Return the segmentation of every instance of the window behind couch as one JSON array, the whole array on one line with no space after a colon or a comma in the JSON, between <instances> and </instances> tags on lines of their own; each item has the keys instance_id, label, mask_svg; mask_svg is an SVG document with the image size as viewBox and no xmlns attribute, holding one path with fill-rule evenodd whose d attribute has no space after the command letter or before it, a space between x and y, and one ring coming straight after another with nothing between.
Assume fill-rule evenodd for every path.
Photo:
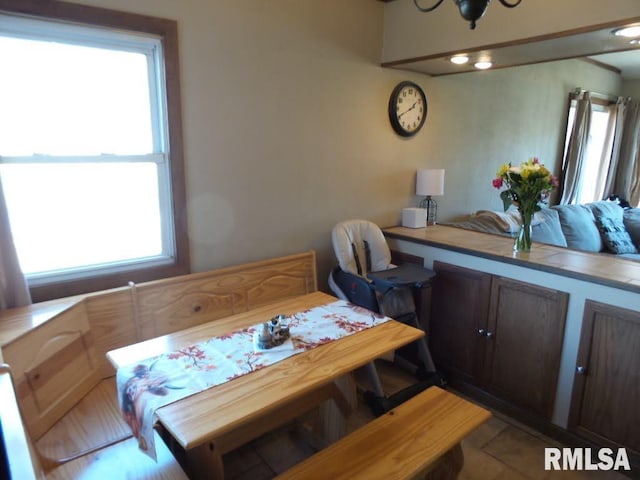
<instances>
[{"instance_id":1,"label":"window behind couch","mask_svg":"<svg viewBox=\"0 0 640 480\"><path fill-rule=\"evenodd\" d=\"M177 79L167 77L167 65L177 74L177 54L174 22L57 2L60 7L55 14L64 18L51 18L45 13L26 16L0 13L0 173L14 239L21 264L36 300L127 284L128 280L142 281L188 271L188 256L184 216L184 188ZM0 11L5 3L16 3L0 0ZM169 38L162 30L169 26Z\"/></svg>"},{"instance_id":2,"label":"window behind couch","mask_svg":"<svg viewBox=\"0 0 640 480\"><path fill-rule=\"evenodd\" d=\"M570 96L565 146L561 175L561 183L562 189L560 203L582 204L613 197L626 201L633 207L640 205L640 141L637 133L640 127L640 102L629 97L614 97L577 89Z\"/></svg>"},{"instance_id":3,"label":"window behind couch","mask_svg":"<svg viewBox=\"0 0 640 480\"><path fill-rule=\"evenodd\" d=\"M588 136L582 167L579 172L580 176L579 187L575 203L582 204L602 200L604 195L606 176L610 161L613 143L613 129L615 125L615 103L594 100L591 105L590 122ZM569 107L565 144L565 157L575 119L576 107L576 99L571 99Z\"/></svg>"}]
</instances>

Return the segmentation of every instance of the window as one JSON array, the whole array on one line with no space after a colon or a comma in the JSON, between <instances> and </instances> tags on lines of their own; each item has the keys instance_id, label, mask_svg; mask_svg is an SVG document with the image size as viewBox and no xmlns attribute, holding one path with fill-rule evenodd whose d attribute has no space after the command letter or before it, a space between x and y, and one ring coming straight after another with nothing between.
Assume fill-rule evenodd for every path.
<instances>
[{"instance_id":1,"label":"window","mask_svg":"<svg viewBox=\"0 0 640 480\"><path fill-rule=\"evenodd\" d=\"M28 17L0 13L0 159L0 173L16 249L36 301L188 272L188 252L184 217L184 202L178 84L166 71L177 72L175 22L57 2L60 7L57 18L43 18L35 11Z\"/></svg>"},{"instance_id":2,"label":"window","mask_svg":"<svg viewBox=\"0 0 640 480\"><path fill-rule=\"evenodd\" d=\"M611 157L613 143L613 134L615 123L615 104L611 104L592 100L591 118L586 149L581 174L576 203L581 204L602 200L605 188L606 175ZM566 156L576 112L576 100L571 100L569 109L565 143L564 158Z\"/></svg>"}]
</instances>

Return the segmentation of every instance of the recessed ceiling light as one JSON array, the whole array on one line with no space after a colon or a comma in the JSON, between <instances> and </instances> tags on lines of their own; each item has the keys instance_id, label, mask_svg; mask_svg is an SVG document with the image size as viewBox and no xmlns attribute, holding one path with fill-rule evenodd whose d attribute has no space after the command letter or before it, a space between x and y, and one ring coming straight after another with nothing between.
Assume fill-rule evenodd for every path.
<instances>
[{"instance_id":1,"label":"recessed ceiling light","mask_svg":"<svg viewBox=\"0 0 640 480\"><path fill-rule=\"evenodd\" d=\"M476 69L485 70L491 68L493 64L492 63L491 61L479 61L475 63L474 66Z\"/></svg>"},{"instance_id":2,"label":"recessed ceiling light","mask_svg":"<svg viewBox=\"0 0 640 480\"><path fill-rule=\"evenodd\" d=\"M469 57L465 55L457 55L450 58L450 61L455 64L460 65L465 64L469 61Z\"/></svg>"},{"instance_id":3,"label":"recessed ceiling light","mask_svg":"<svg viewBox=\"0 0 640 480\"><path fill-rule=\"evenodd\" d=\"M632 25L620 28L613 31L614 35L623 37L630 38L640 37L640 25Z\"/></svg>"}]
</instances>

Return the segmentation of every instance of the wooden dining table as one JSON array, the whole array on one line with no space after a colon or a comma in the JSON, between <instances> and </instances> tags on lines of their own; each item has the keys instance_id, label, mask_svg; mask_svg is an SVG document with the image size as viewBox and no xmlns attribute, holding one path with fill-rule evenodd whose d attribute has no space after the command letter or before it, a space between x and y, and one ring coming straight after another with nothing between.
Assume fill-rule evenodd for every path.
<instances>
[{"instance_id":1,"label":"wooden dining table","mask_svg":"<svg viewBox=\"0 0 640 480\"><path fill-rule=\"evenodd\" d=\"M390 319L386 322L303 352L258 370L156 409L156 417L161 427L170 435L183 451L188 475L193 478L224 478L222 455L256 437L290 421L324 403L334 405L328 410L336 412L343 422L354 406L355 385L350 374L355 370L386 354L418 339L424 335L423 331ZM207 339L263 322L278 314L289 315L336 301L336 297L320 292L315 292L262 306L250 311L215 320L187 329L107 352L107 357L116 369L165 353L169 353ZM345 434L343 428L338 435Z\"/></svg>"}]
</instances>

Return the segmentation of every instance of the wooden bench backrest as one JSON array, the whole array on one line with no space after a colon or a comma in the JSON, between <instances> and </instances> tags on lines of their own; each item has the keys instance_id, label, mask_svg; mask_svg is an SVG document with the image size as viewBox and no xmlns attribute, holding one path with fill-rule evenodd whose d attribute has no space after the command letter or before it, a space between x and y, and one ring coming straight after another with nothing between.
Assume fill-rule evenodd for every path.
<instances>
[{"instance_id":1,"label":"wooden bench backrest","mask_svg":"<svg viewBox=\"0 0 640 480\"><path fill-rule=\"evenodd\" d=\"M96 340L96 347L100 357L102 374L106 377L114 374L113 369L106 359L106 352L127 345L255 308L264 304L316 291L317 287L315 252L308 252L214 270L132 285L127 288L91 296L85 300L90 324Z\"/></svg>"},{"instance_id":2,"label":"wooden bench backrest","mask_svg":"<svg viewBox=\"0 0 640 480\"><path fill-rule=\"evenodd\" d=\"M135 287L136 311L136 322L140 327L141 338L146 339L170 333L237 313L244 312L271 302L317 291L314 254L309 253L274 259L170 279L163 281L146 283Z\"/></svg>"}]
</instances>

